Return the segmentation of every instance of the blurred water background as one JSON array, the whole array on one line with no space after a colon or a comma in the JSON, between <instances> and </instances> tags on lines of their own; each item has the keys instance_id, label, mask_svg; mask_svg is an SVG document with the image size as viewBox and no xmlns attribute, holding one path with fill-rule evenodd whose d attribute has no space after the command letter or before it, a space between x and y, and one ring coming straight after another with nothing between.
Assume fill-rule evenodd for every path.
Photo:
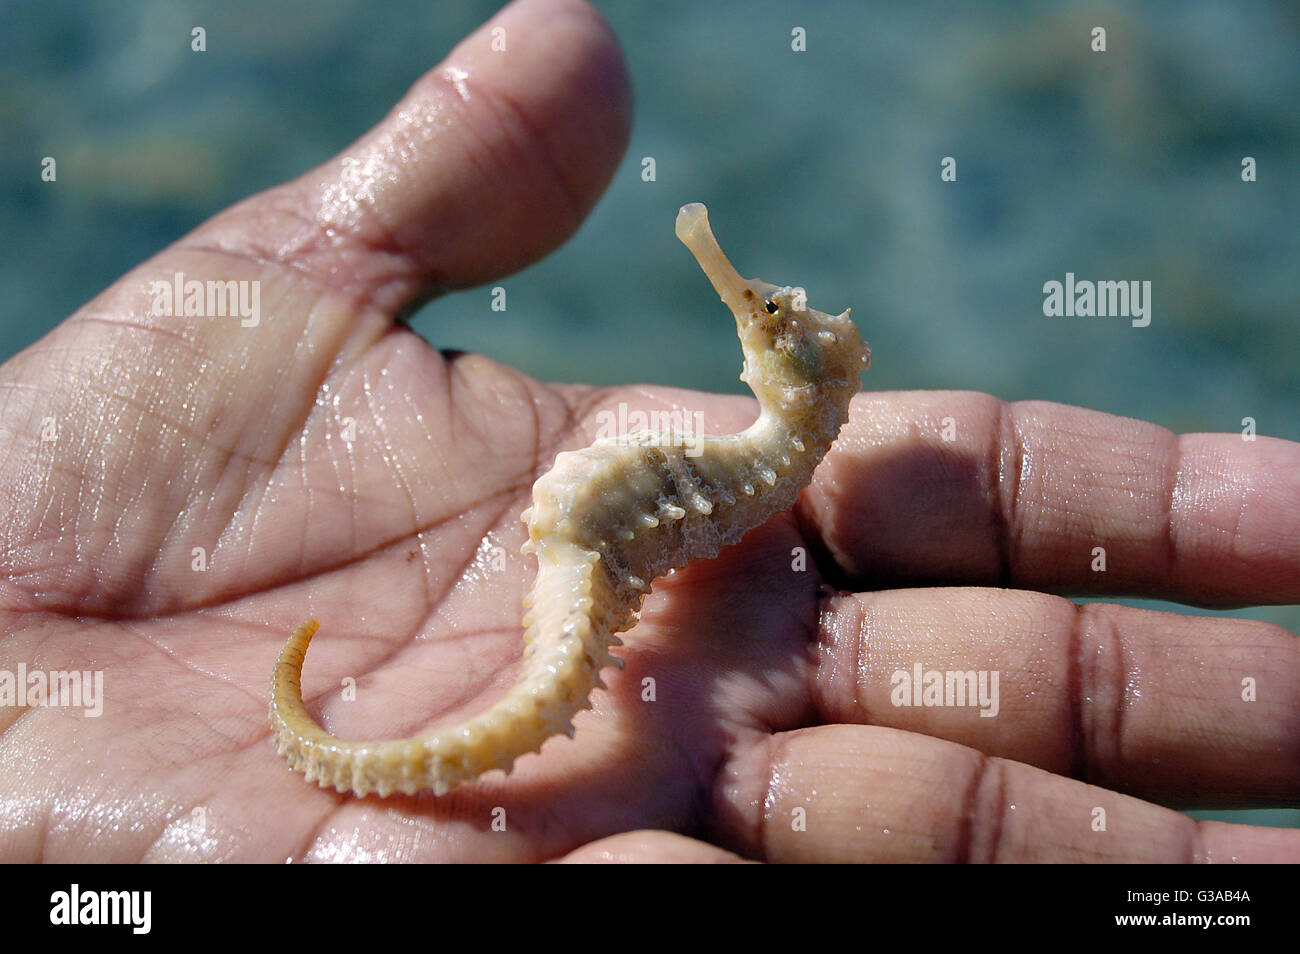
<instances>
[{"instance_id":1,"label":"blurred water background","mask_svg":"<svg viewBox=\"0 0 1300 954\"><path fill-rule=\"evenodd\" d=\"M678 206L705 200L721 242L743 273L808 287L812 304L829 311L850 305L875 354L869 389L957 388L1064 402L1154 421L1176 431L1238 431L1249 416L1263 434L1298 440L1297 302L1300 225L1300 7L1294 2L1198 2L783 3L611 2L597 3L624 42L638 108L631 146L611 188L578 236L546 260L507 280L508 311L492 312L488 288L452 294L429 304L412 322L436 346L480 351L545 379L606 384L645 381L741 393L734 325L671 230ZM129 268L228 204L323 162L378 120L407 87L500 4L354 0L74 3L0 2L0 203L5 249L0 265L0 360L25 347ZM1043 283L1078 278L1151 280L1152 322L1142 329L1120 319L1044 318ZM1231 612L1300 630L1300 607L1271 607ZM1300 811L1196 815L1300 826ZM57 184L39 181L41 157L58 158ZM958 182L940 182L942 157L956 157ZM1091 27L1107 28L1107 52L1090 50ZM206 28L207 52L190 51L190 29ZM1257 160L1258 182L1242 182L1242 157ZM793 28L806 30L806 52L792 51ZM643 156L655 159L655 182L642 180Z\"/></svg>"}]
</instances>

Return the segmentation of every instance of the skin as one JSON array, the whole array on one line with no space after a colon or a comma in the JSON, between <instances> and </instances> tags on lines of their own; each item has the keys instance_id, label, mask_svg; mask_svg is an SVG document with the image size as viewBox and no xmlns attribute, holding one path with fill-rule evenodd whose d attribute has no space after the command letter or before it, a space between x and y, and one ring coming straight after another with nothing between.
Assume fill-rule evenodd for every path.
<instances>
[{"instance_id":1,"label":"skin","mask_svg":"<svg viewBox=\"0 0 1300 954\"><path fill-rule=\"evenodd\" d=\"M338 736L389 738L464 719L506 690L518 672L520 601L533 576L518 518L535 477L560 451L592 442L600 408L699 408L711 433L738 431L754 418L753 400L658 388L548 386L479 356L443 357L395 318L438 290L490 281L540 257L574 231L612 174L628 138L631 99L615 40L593 11L572 0L530 0L499 14L512 39L508 60L479 31L419 83L373 132L322 168L231 208L123 278L0 370L1 668L103 669L106 699L100 719L65 709L0 709L0 860L451 860L1300 861L1300 831L1195 822L1165 806L1297 805L1300 788L1300 668L1295 635L1260 622L1175 616L1102 604L1075 606L1056 592L1138 593L1205 605L1300 601L1300 445L1224 435L1173 435L1153 425L1038 401L1008 405L981 393L859 394L844 432L798 503L735 546L658 584L620 654L627 661L567 738L451 794L356 799L309 786L274 753L266 717L268 673L285 636L309 614L328 620L304 678L309 708ZM147 282L179 272L261 280L264 325L148 317ZM1000 716L888 705L889 673L916 659L936 668L1001 670ZM504 574L474 561L485 536L508 552ZM1240 702L1242 676L1260 681L1259 702ZM1107 546L1107 573L1088 570L1092 546ZM790 572L793 546L813 553L807 572ZM60 422L58 441L36 440L46 416ZM208 548L210 568L192 571L192 547ZM351 446L337 436L344 416L358 421ZM339 700L344 677L357 679L357 702ZM941 440L942 418L959 421L957 442ZM657 702L640 700L645 677L656 679ZM1096 806L1107 810L1107 832L1090 829ZM492 831L492 808L505 808L506 831Z\"/></svg>"}]
</instances>

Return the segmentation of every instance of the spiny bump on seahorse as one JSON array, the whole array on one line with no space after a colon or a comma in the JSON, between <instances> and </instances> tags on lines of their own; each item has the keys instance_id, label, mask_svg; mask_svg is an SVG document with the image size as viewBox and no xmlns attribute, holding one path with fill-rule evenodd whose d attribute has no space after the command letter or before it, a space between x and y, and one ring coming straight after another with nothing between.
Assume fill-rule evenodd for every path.
<instances>
[{"instance_id":1,"label":"spiny bump on seahorse","mask_svg":"<svg viewBox=\"0 0 1300 954\"><path fill-rule=\"evenodd\" d=\"M624 665L609 649L622 644L617 634L634 627L653 580L698 559L708 559L792 504L842 428L871 356L847 310L836 316L809 309L804 289L742 278L724 255L711 230L704 205L695 202L680 209L675 230L734 315L745 359L742 377L760 402L759 419L739 434L703 437L645 431L599 440L584 449L557 454L552 468L534 482L531 506L521 514L529 535L522 552L537 557L537 576L525 603L523 668L515 685L498 703L459 726L409 738L383 741L343 741L326 732L308 714L300 688L305 651L321 623L313 618L296 629L281 652L273 672L270 714L275 744L291 766L322 786L356 794L431 791L439 795L494 768L509 771L518 757L537 750L554 734L574 735L573 716L587 707L604 667Z\"/></svg>"}]
</instances>

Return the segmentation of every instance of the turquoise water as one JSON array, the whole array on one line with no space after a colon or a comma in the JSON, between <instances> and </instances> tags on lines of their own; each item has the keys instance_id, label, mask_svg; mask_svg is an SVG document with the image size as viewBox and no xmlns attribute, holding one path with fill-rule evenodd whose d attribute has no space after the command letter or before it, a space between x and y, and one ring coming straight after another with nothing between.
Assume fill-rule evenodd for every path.
<instances>
[{"instance_id":1,"label":"turquoise water","mask_svg":"<svg viewBox=\"0 0 1300 954\"><path fill-rule=\"evenodd\" d=\"M450 295L431 304L412 323L437 346L480 351L546 379L608 384L641 381L741 392L735 330L671 229L679 205L704 200L721 241L742 272L807 287L813 304L828 311L850 306L875 354L868 388L972 388L1010 399L1043 398L1151 420L1177 431L1236 431L1251 416L1262 434L1300 440L1297 311L1300 193L1293 185L1300 151L1300 22L1291 3L1223 3L733 4L599 3L623 40L638 100L632 146L610 190L577 237L545 261L506 281L508 311L491 312L487 288ZM4 3L0 46L0 200L7 238L0 268L0 359L30 343L125 270L227 204L321 162L373 124L420 73L498 6L494 3L239 2L215 3ZM1151 323L1043 316L1043 284L1077 277L1151 281ZM1233 612L1300 630L1300 609L1281 607ZM191 53L187 35L195 23L207 28L208 53ZM40 183L39 160L58 157L58 183ZM1107 52L1089 50L1090 28L1107 28ZM957 182L940 181L942 157L957 159ZM1259 181L1241 181L1242 157L1254 157ZM806 30L806 52L791 50L792 28ZM654 157L656 181L642 181L642 157Z\"/></svg>"}]
</instances>

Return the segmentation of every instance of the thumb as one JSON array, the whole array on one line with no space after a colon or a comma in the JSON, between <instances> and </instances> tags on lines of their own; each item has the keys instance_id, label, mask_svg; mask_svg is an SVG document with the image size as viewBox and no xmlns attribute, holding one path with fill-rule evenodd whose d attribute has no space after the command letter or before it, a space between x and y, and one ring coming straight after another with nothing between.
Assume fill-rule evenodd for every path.
<instances>
[{"instance_id":1,"label":"thumb","mask_svg":"<svg viewBox=\"0 0 1300 954\"><path fill-rule=\"evenodd\" d=\"M279 262L389 313L446 289L478 284L515 271L544 256L574 233L606 187L626 148L631 126L631 89L616 38L601 16L582 0L516 0L455 47L441 64L423 76L376 127L333 159L296 180L234 206L182 240L181 247L219 249L266 262Z\"/></svg>"}]
</instances>

